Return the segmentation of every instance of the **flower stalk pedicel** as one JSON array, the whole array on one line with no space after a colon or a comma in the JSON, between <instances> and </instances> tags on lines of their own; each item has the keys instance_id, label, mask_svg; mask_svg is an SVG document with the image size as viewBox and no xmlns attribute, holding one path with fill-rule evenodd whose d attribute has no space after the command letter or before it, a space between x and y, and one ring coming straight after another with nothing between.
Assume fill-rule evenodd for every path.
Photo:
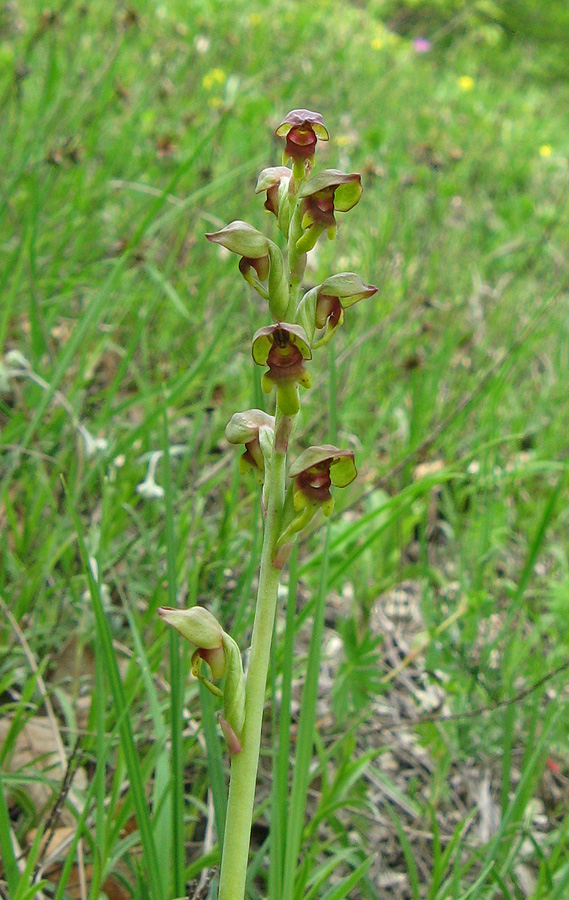
<instances>
[{"instance_id":1,"label":"flower stalk pedicel","mask_svg":"<svg viewBox=\"0 0 569 900\"><path fill-rule=\"evenodd\" d=\"M265 696L281 571L298 536L318 513L329 516L333 507L333 489L347 486L357 476L353 452L328 444L307 448L289 466L288 451L302 397L300 389L309 387L313 352L332 339L344 319L344 310L378 291L352 272L332 275L300 296L307 254L326 232L330 240L336 234L336 212L349 212L358 202L362 194L361 176L330 169L311 175L317 143L330 139L321 114L300 108L289 112L275 133L285 139L283 165L265 168L258 178L256 193L266 193L265 209L275 217L287 252L248 223L237 220L207 238L240 256L239 269L250 285L266 300L273 323L261 326L253 337L251 351L255 363L266 368L262 378L263 392L275 396L274 416L257 409L234 413L226 428L227 441L245 446L238 465L243 474L251 470L261 487L264 528L256 606L247 676L243 675L239 648L210 612L198 606L187 610L159 609L163 621L179 630L196 648L192 658L192 671L223 704L221 727L231 754L231 777L220 875L219 900L244 900Z\"/></svg>"}]
</instances>

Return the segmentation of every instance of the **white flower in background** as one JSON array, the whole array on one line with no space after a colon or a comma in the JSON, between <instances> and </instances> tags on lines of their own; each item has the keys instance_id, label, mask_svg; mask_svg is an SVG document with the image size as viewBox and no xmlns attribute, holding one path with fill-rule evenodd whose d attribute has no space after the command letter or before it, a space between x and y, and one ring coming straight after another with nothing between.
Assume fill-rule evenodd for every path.
<instances>
[{"instance_id":1,"label":"white flower in background","mask_svg":"<svg viewBox=\"0 0 569 900\"><path fill-rule=\"evenodd\" d=\"M163 454L162 451L156 451L151 455L146 476L143 482L139 483L136 488L136 492L146 499L159 499L164 497L164 490L155 480L156 467Z\"/></svg>"},{"instance_id":2,"label":"white flower in background","mask_svg":"<svg viewBox=\"0 0 569 900\"><path fill-rule=\"evenodd\" d=\"M108 442L105 438L99 437L94 437L83 423L79 423L77 429L82 438L84 443L85 453L88 459L94 456L100 451L106 450L108 446Z\"/></svg>"},{"instance_id":3,"label":"white flower in background","mask_svg":"<svg viewBox=\"0 0 569 900\"><path fill-rule=\"evenodd\" d=\"M203 35L197 35L194 41L194 45L197 52L202 55L206 53L209 49L210 45L210 40L207 36Z\"/></svg>"}]
</instances>

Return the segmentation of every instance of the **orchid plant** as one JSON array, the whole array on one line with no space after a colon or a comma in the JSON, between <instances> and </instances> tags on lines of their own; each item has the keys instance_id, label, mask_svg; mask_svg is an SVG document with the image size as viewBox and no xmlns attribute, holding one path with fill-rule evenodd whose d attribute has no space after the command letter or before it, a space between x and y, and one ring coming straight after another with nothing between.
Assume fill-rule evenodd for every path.
<instances>
[{"instance_id":1,"label":"orchid plant","mask_svg":"<svg viewBox=\"0 0 569 900\"><path fill-rule=\"evenodd\" d=\"M317 142L330 140L321 114L304 109L294 109L284 119L275 132L285 140L282 165L262 170L255 192L266 195L265 207L276 220L285 250L251 225L238 219L206 238L239 256L239 270L247 282L267 301L272 323L258 328L252 339L252 360L263 369L262 391L274 397L274 416L258 409L235 413L226 427L227 441L244 447L239 468L244 473L252 471L260 486L264 528L254 622L247 674L243 674L240 649L208 610L197 606L186 610L163 607L158 611L164 622L178 630L194 647L191 672L224 704L219 721L231 755L230 786L220 874L219 900L244 900L266 688L281 572L298 537L320 511L327 518L334 506L333 489L347 486L357 477L353 451L326 444L306 448L289 463L289 450L304 389L310 387L312 353L331 340L344 321L346 309L378 291L351 271L332 275L303 293L302 286L308 253L325 233L331 240L337 232L336 214L349 212L358 202L362 193L361 176L328 169L312 174Z\"/></svg>"}]
</instances>

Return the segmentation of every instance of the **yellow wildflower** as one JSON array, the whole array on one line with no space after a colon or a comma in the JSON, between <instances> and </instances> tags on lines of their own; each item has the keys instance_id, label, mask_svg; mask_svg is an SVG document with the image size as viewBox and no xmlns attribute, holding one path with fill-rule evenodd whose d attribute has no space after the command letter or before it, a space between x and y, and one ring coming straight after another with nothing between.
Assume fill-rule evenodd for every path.
<instances>
[{"instance_id":1,"label":"yellow wildflower","mask_svg":"<svg viewBox=\"0 0 569 900\"><path fill-rule=\"evenodd\" d=\"M374 38L371 42L371 47L375 50L379 50L383 49L385 45L385 41L381 38L377 37L379 38Z\"/></svg>"},{"instance_id":2,"label":"yellow wildflower","mask_svg":"<svg viewBox=\"0 0 569 900\"><path fill-rule=\"evenodd\" d=\"M540 156L543 158L549 158L552 154L552 148L549 144L545 144L540 147L539 152Z\"/></svg>"},{"instance_id":3,"label":"yellow wildflower","mask_svg":"<svg viewBox=\"0 0 569 900\"><path fill-rule=\"evenodd\" d=\"M465 92L473 91L475 84L474 80L471 76L465 75L458 77L458 85L460 89Z\"/></svg>"},{"instance_id":4,"label":"yellow wildflower","mask_svg":"<svg viewBox=\"0 0 569 900\"><path fill-rule=\"evenodd\" d=\"M204 76L202 82L203 86L206 90L210 90L217 85L224 84L226 78L224 70L220 68L214 68Z\"/></svg>"}]
</instances>

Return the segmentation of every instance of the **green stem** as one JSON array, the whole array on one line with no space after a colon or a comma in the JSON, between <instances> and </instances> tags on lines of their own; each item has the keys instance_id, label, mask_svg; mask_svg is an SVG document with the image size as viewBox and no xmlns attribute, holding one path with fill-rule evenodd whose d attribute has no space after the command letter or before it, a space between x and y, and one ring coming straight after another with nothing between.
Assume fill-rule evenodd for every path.
<instances>
[{"instance_id":1,"label":"green stem","mask_svg":"<svg viewBox=\"0 0 569 900\"><path fill-rule=\"evenodd\" d=\"M285 486L286 454L275 447L267 474L269 499L262 550L257 601L246 682L245 721L241 737L242 751L232 757L229 795L223 849L218 900L243 900L245 889L259 755L264 704L280 572L272 563L281 528ZM282 418L277 408L276 421L276 433Z\"/></svg>"},{"instance_id":2,"label":"green stem","mask_svg":"<svg viewBox=\"0 0 569 900\"><path fill-rule=\"evenodd\" d=\"M288 248L289 288L289 305L286 314L286 321L293 322L298 299L300 286L304 273L306 263L306 259L303 254L299 254L296 245L297 240L301 237L302 233L301 220L301 205L297 201L291 220L289 228Z\"/></svg>"}]
</instances>

